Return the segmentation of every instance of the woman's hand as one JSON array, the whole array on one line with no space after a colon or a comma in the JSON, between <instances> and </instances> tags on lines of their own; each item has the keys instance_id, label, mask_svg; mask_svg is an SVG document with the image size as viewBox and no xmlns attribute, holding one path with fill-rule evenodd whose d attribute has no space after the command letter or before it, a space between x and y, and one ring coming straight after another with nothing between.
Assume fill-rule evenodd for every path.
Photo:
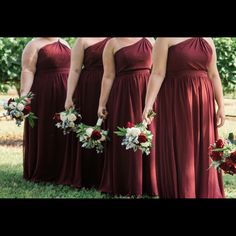
<instances>
[{"instance_id":1,"label":"woman's hand","mask_svg":"<svg viewBox=\"0 0 236 236\"><path fill-rule=\"evenodd\" d=\"M152 111L152 108L149 108L145 107L143 113L142 117L144 121L146 121L148 125L150 125L154 117L155 116L150 116L150 111Z\"/></svg>"},{"instance_id":2,"label":"woman's hand","mask_svg":"<svg viewBox=\"0 0 236 236\"><path fill-rule=\"evenodd\" d=\"M102 106L99 106L98 111L98 117L104 119L106 119L108 114L106 107Z\"/></svg>"},{"instance_id":3,"label":"woman's hand","mask_svg":"<svg viewBox=\"0 0 236 236\"><path fill-rule=\"evenodd\" d=\"M67 110L74 107L74 102L73 104L72 98L67 98L65 104L65 109Z\"/></svg>"},{"instance_id":4,"label":"woman's hand","mask_svg":"<svg viewBox=\"0 0 236 236\"><path fill-rule=\"evenodd\" d=\"M219 128L223 126L225 122L225 112L223 107L219 108L218 109L216 114L217 124L218 129Z\"/></svg>"}]
</instances>

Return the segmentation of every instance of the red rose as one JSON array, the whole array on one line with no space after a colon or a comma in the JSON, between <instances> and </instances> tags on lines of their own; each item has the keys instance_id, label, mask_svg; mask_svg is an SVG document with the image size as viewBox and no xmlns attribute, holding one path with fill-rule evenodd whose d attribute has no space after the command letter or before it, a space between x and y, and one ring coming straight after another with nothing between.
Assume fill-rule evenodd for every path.
<instances>
[{"instance_id":1,"label":"red rose","mask_svg":"<svg viewBox=\"0 0 236 236\"><path fill-rule=\"evenodd\" d=\"M11 103L16 101L15 100L11 98L10 98L7 103L9 107L10 102Z\"/></svg>"},{"instance_id":2,"label":"red rose","mask_svg":"<svg viewBox=\"0 0 236 236\"><path fill-rule=\"evenodd\" d=\"M101 139L102 135L101 134L98 130L94 130L91 135L91 138L95 140L97 140Z\"/></svg>"},{"instance_id":3,"label":"red rose","mask_svg":"<svg viewBox=\"0 0 236 236\"><path fill-rule=\"evenodd\" d=\"M236 164L236 152L235 150L232 154L231 152L230 158L234 164L235 162Z\"/></svg>"},{"instance_id":4,"label":"red rose","mask_svg":"<svg viewBox=\"0 0 236 236\"><path fill-rule=\"evenodd\" d=\"M213 161L220 161L221 160L223 156L223 152L213 151L212 150L210 157L211 157Z\"/></svg>"},{"instance_id":5,"label":"red rose","mask_svg":"<svg viewBox=\"0 0 236 236\"><path fill-rule=\"evenodd\" d=\"M221 139L220 139L216 141L216 148L223 148L224 146L224 141Z\"/></svg>"},{"instance_id":6,"label":"red rose","mask_svg":"<svg viewBox=\"0 0 236 236\"><path fill-rule=\"evenodd\" d=\"M234 163L230 162L226 162L227 164L228 170L229 171L225 172L232 175L236 173L236 167Z\"/></svg>"},{"instance_id":7,"label":"red rose","mask_svg":"<svg viewBox=\"0 0 236 236\"><path fill-rule=\"evenodd\" d=\"M52 118L57 122L61 122L60 115L59 113L55 113L54 117Z\"/></svg>"},{"instance_id":8,"label":"red rose","mask_svg":"<svg viewBox=\"0 0 236 236\"><path fill-rule=\"evenodd\" d=\"M235 164L229 159L227 159L226 162L220 164L220 166L219 166L224 172L232 175L236 173L236 164Z\"/></svg>"},{"instance_id":9,"label":"red rose","mask_svg":"<svg viewBox=\"0 0 236 236\"><path fill-rule=\"evenodd\" d=\"M138 138L139 143L143 143L147 142L148 139L147 138L145 134L143 133L141 133Z\"/></svg>"},{"instance_id":10,"label":"red rose","mask_svg":"<svg viewBox=\"0 0 236 236\"><path fill-rule=\"evenodd\" d=\"M223 163L221 163L219 167L221 168L224 172L229 171L229 165L225 162Z\"/></svg>"},{"instance_id":11,"label":"red rose","mask_svg":"<svg viewBox=\"0 0 236 236\"><path fill-rule=\"evenodd\" d=\"M27 105L26 105L23 111L23 114L26 115L30 113L31 111L31 106Z\"/></svg>"},{"instance_id":12,"label":"red rose","mask_svg":"<svg viewBox=\"0 0 236 236\"><path fill-rule=\"evenodd\" d=\"M135 126L132 122L128 122L126 126L126 128L131 128Z\"/></svg>"}]
</instances>

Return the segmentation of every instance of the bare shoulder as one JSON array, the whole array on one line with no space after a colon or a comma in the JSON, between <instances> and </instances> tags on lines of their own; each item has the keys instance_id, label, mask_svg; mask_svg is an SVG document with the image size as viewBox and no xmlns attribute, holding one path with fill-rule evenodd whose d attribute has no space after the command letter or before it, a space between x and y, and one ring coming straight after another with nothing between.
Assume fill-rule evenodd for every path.
<instances>
[{"instance_id":1,"label":"bare shoulder","mask_svg":"<svg viewBox=\"0 0 236 236\"><path fill-rule=\"evenodd\" d=\"M107 42L111 44L109 45L113 45L113 46L121 43L122 41L122 37L114 37L112 38Z\"/></svg>"},{"instance_id":2,"label":"bare shoulder","mask_svg":"<svg viewBox=\"0 0 236 236\"><path fill-rule=\"evenodd\" d=\"M89 45L93 44L93 40L92 42L93 38L89 37L81 37L80 39L79 37L79 42L85 46L83 47L91 46Z\"/></svg>"},{"instance_id":3,"label":"bare shoulder","mask_svg":"<svg viewBox=\"0 0 236 236\"><path fill-rule=\"evenodd\" d=\"M96 42L93 37L79 37L81 38L77 38L76 42L77 46L79 46L83 48L83 49L87 49L86 48L91 46L96 43Z\"/></svg>"},{"instance_id":4,"label":"bare shoulder","mask_svg":"<svg viewBox=\"0 0 236 236\"><path fill-rule=\"evenodd\" d=\"M155 44L161 45L159 44L163 45L166 45L171 46L172 45L174 40L173 39L173 38L159 37L160 38L156 38Z\"/></svg>"},{"instance_id":5,"label":"bare shoulder","mask_svg":"<svg viewBox=\"0 0 236 236\"><path fill-rule=\"evenodd\" d=\"M85 48L86 40L86 38L82 37L78 38L76 38L75 42L73 47L77 47L75 48L80 47Z\"/></svg>"},{"instance_id":6,"label":"bare shoulder","mask_svg":"<svg viewBox=\"0 0 236 236\"><path fill-rule=\"evenodd\" d=\"M183 38L183 40L179 41L179 38L173 37L165 37L167 38L162 38L163 42L163 43L168 45L168 47L170 47L179 43L181 43L187 39Z\"/></svg>"},{"instance_id":7,"label":"bare shoulder","mask_svg":"<svg viewBox=\"0 0 236 236\"><path fill-rule=\"evenodd\" d=\"M119 39L117 38L112 38L108 40L105 46L106 50L113 50L118 43L119 45Z\"/></svg>"},{"instance_id":8,"label":"bare shoulder","mask_svg":"<svg viewBox=\"0 0 236 236\"><path fill-rule=\"evenodd\" d=\"M23 51L23 54L30 54L38 51L40 47L42 42L41 43L41 39L37 38L34 38L28 42L25 47Z\"/></svg>"}]
</instances>

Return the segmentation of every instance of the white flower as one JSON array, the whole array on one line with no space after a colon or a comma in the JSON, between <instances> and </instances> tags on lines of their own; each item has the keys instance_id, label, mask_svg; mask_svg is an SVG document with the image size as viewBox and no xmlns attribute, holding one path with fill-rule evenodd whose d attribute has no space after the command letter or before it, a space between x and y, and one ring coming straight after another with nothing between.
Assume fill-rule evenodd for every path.
<instances>
[{"instance_id":1,"label":"white flower","mask_svg":"<svg viewBox=\"0 0 236 236\"><path fill-rule=\"evenodd\" d=\"M74 121L77 119L76 115L72 113L73 114L69 114L67 117L68 120L73 122Z\"/></svg>"},{"instance_id":2,"label":"white flower","mask_svg":"<svg viewBox=\"0 0 236 236\"><path fill-rule=\"evenodd\" d=\"M139 136L141 132L139 128L132 127L129 132L131 133L129 134L135 137Z\"/></svg>"},{"instance_id":3,"label":"white flower","mask_svg":"<svg viewBox=\"0 0 236 236\"><path fill-rule=\"evenodd\" d=\"M65 112L61 112L60 115L60 119L64 122L67 118L67 117Z\"/></svg>"},{"instance_id":4,"label":"white flower","mask_svg":"<svg viewBox=\"0 0 236 236\"><path fill-rule=\"evenodd\" d=\"M22 103L18 103L20 104L17 104L17 108L18 110L23 111L25 107Z\"/></svg>"},{"instance_id":5,"label":"white flower","mask_svg":"<svg viewBox=\"0 0 236 236\"><path fill-rule=\"evenodd\" d=\"M61 127L61 124L60 123L56 123L56 127L59 128Z\"/></svg>"},{"instance_id":6,"label":"white flower","mask_svg":"<svg viewBox=\"0 0 236 236\"><path fill-rule=\"evenodd\" d=\"M131 136L131 128L127 128L126 136L129 137L127 136Z\"/></svg>"},{"instance_id":7,"label":"white flower","mask_svg":"<svg viewBox=\"0 0 236 236\"><path fill-rule=\"evenodd\" d=\"M11 102L9 105L10 109L14 109L16 106L16 102Z\"/></svg>"},{"instance_id":8,"label":"white flower","mask_svg":"<svg viewBox=\"0 0 236 236\"><path fill-rule=\"evenodd\" d=\"M86 129L86 133L88 137L91 137L93 130L94 132L93 128L90 127Z\"/></svg>"},{"instance_id":9,"label":"white flower","mask_svg":"<svg viewBox=\"0 0 236 236\"><path fill-rule=\"evenodd\" d=\"M134 141L134 137L130 135L129 137L128 135L127 142L130 143Z\"/></svg>"},{"instance_id":10,"label":"white flower","mask_svg":"<svg viewBox=\"0 0 236 236\"><path fill-rule=\"evenodd\" d=\"M75 125L74 122L72 122L70 121L68 125L71 129L72 128L76 126Z\"/></svg>"}]
</instances>

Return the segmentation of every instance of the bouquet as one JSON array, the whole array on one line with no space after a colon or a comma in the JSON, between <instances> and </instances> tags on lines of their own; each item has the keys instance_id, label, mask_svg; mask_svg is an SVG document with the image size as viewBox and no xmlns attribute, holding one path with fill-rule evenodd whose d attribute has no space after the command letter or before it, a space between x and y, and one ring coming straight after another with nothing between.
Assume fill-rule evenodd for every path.
<instances>
[{"instance_id":1,"label":"bouquet","mask_svg":"<svg viewBox=\"0 0 236 236\"><path fill-rule=\"evenodd\" d=\"M11 97L8 101L8 102L3 105L4 109L7 111L6 114L2 114L6 117L9 116L13 119L15 119L17 125L20 126L23 121L23 120L27 118L31 127L34 127L34 120L38 118L31 112L31 105L30 107L31 100L34 96L31 92L26 95L18 98L12 99Z\"/></svg>"},{"instance_id":2,"label":"bouquet","mask_svg":"<svg viewBox=\"0 0 236 236\"><path fill-rule=\"evenodd\" d=\"M95 148L97 153L102 153L104 148L103 143L108 140L109 140L108 135L108 131L104 130L101 129L101 127L103 120L102 118L99 118L95 126L89 126L82 123L78 125L77 131L76 132L80 142L82 143L82 147L87 149L91 149Z\"/></svg>"},{"instance_id":3,"label":"bouquet","mask_svg":"<svg viewBox=\"0 0 236 236\"><path fill-rule=\"evenodd\" d=\"M72 131L75 132L76 130L76 126L77 126L79 121L80 121L82 117L81 116L74 108L71 108L67 110L59 113L56 113L53 118L57 123L55 124L57 128L62 129L64 135L68 134Z\"/></svg>"},{"instance_id":4,"label":"bouquet","mask_svg":"<svg viewBox=\"0 0 236 236\"><path fill-rule=\"evenodd\" d=\"M236 174L236 145L231 142L228 140L226 140L218 139L215 143L210 145L208 149L208 153L210 158L211 158L212 162L210 167L215 167L219 172L221 169L225 172L224 173L232 175Z\"/></svg>"},{"instance_id":5,"label":"bouquet","mask_svg":"<svg viewBox=\"0 0 236 236\"><path fill-rule=\"evenodd\" d=\"M126 128L116 127L119 129L113 133L117 134L119 136L123 137L121 145L124 145L126 148L126 150L131 149L134 151L140 150L147 155L151 154L150 153L150 150L152 146L152 138L153 136L151 132L147 128L147 124L144 120L142 123L136 124L136 125L131 122L128 122ZM148 117L153 117L157 114L152 111L150 111L148 115Z\"/></svg>"}]
</instances>

